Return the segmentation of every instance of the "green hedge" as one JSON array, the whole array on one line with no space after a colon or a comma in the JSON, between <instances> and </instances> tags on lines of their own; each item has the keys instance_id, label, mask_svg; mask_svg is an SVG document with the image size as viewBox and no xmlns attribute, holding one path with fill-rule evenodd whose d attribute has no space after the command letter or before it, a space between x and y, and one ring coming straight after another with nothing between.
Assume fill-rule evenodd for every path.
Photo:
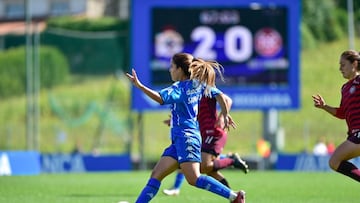
<instances>
[{"instance_id":1,"label":"green hedge","mask_svg":"<svg viewBox=\"0 0 360 203\"><path fill-rule=\"evenodd\" d=\"M47 20L47 29L42 34L41 39L42 43L59 48L64 53L68 60L71 73L82 74L113 74L119 70L127 70L129 63L129 50L128 21L119 19L114 17L106 17L95 19L88 19L83 17L65 16L60 17L54 17Z\"/></svg>"},{"instance_id":2,"label":"green hedge","mask_svg":"<svg viewBox=\"0 0 360 203\"><path fill-rule=\"evenodd\" d=\"M94 32L99 31L127 31L129 26L128 21L119 19L114 17L105 17L94 19L88 19L83 17L65 16L61 16L59 17L53 17L48 19L47 22L48 27L54 27L72 30L83 31L90 31Z\"/></svg>"},{"instance_id":3,"label":"green hedge","mask_svg":"<svg viewBox=\"0 0 360 203\"><path fill-rule=\"evenodd\" d=\"M56 47L66 56L69 63L71 73L79 74L96 75L103 74L101 75L113 74L118 70L125 70L128 66L128 53L127 49L128 45L126 36L114 35L110 37L103 37L99 34L92 33L89 37L87 32L68 33L68 30L61 30L57 31L47 30L42 33L41 40L43 44ZM91 38L95 35L100 37L98 38Z\"/></svg>"},{"instance_id":4,"label":"green hedge","mask_svg":"<svg viewBox=\"0 0 360 203\"><path fill-rule=\"evenodd\" d=\"M309 49L316 48L317 44L318 44L311 31L307 25L303 23L301 23L301 37L302 35L301 41L302 49Z\"/></svg>"},{"instance_id":5,"label":"green hedge","mask_svg":"<svg viewBox=\"0 0 360 203\"><path fill-rule=\"evenodd\" d=\"M26 71L26 54L24 45L19 47L10 49L0 53L0 98L3 98L17 95L24 94L26 90L27 76ZM40 73L40 84L41 88L50 88L55 86L64 82L68 79L69 75L69 66L67 61L64 55L60 51L55 48L47 46L39 47Z\"/></svg>"}]
</instances>

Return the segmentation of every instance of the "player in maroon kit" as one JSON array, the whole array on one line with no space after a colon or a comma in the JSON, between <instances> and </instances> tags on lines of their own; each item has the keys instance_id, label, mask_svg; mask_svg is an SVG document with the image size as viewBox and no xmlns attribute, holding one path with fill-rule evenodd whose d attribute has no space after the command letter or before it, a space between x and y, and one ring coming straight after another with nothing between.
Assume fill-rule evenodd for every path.
<instances>
[{"instance_id":1,"label":"player in maroon kit","mask_svg":"<svg viewBox=\"0 0 360 203\"><path fill-rule=\"evenodd\" d=\"M340 119L345 119L348 127L347 140L338 146L332 155L329 161L329 164L332 169L353 179L360 182L360 170L353 164L349 160L360 156L360 75L360 56L358 52L353 50L343 51L340 57L340 71L344 78L349 80L342 86L341 93L341 101L339 107L334 107L327 105L324 99L318 94L313 96L312 95L315 107L319 108Z\"/></svg>"},{"instance_id":2,"label":"player in maroon kit","mask_svg":"<svg viewBox=\"0 0 360 203\"><path fill-rule=\"evenodd\" d=\"M219 118L216 107L217 103L215 98L203 97L200 101L198 118L200 130L202 138L201 156L202 160L200 165L201 173L203 173L213 177L225 185L229 187L229 185L223 174L218 170L232 166L241 169L245 173L247 173L249 169L245 161L242 160L238 154L232 153L221 158L220 157L227 140L227 132L223 128L224 121L220 120L221 116ZM172 188L163 190L164 194L169 195L179 195L181 185L184 178L179 172L176 177L176 179ZM229 109L231 108L232 102L231 98L224 94L225 101Z\"/></svg>"}]
</instances>

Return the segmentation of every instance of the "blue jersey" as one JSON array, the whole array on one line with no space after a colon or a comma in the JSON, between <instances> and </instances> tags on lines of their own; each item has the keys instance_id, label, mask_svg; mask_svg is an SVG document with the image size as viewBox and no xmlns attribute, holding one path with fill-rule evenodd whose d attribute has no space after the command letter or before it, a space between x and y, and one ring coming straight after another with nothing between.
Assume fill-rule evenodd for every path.
<instances>
[{"instance_id":1,"label":"blue jersey","mask_svg":"<svg viewBox=\"0 0 360 203\"><path fill-rule=\"evenodd\" d=\"M170 104L171 112L171 136L172 144L164 151L163 156L170 156L178 160L179 163L191 161L197 162L201 162L201 139L198 121L197 122L198 110L200 100L204 93L205 89L205 85L199 85L198 81L190 80L180 81L176 82L170 87L163 89L159 92L164 104ZM215 97L222 92L216 88L211 88L210 97Z\"/></svg>"},{"instance_id":2,"label":"blue jersey","mask_svg":"<svg viewBox=\"0 0 360 203\"><path fill-rule=\"evenodd\" d=\"M197 119L199 102L204 93L205 87L204 85L198 85L197 81L189 80L175 82L172 86L167 88L163 89L159 92L164 104L170 104L171 114L171 127L174 128L199 129ZM216 88L211 88L210 95L211 97L215 97L222 92Z\"/></svg>"}]
</instances>

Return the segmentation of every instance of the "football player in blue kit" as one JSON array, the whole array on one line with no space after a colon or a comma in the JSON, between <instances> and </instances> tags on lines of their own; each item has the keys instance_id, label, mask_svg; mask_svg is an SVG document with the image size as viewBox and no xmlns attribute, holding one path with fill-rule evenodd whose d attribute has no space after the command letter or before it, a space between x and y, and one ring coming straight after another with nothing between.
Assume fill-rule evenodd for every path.
<instances>
[{"instance_id":1,"label":"football player in blue kit","mask_svg":"<svg viewBox=\"0 0 360 203\"><path fill-rule=\"evenodd\" d=\"M190 185L206 190L221 196L229 200L234 203L245 203L245 192L242 190L235 192L215 179L209 176L200 174L201 150L201 146L202 142L197 118L198 114L198 108L200 100L203 96L216 99L220 106L221 110L220 115L224 120L224 128L229 128L229 126L235 126L225 102L224 95L220 90L215 87L215 79L218 72L222 78L222 66L218 63L214 61L207 61L194 57L190 54L186 53L179 53L172 56L170 71L171 78L174 82L172 85L159 91L153 90L142 84L137 75L135 70L133 69L131 74L127 73L126 75L133 84L149 97L161 105L169 104L171 112L171 145L165 149L159 161L153 169L150 178L135 202L138 203L145 203L151 201L157 193L160 187L161 181L167 176L179 168Z\"/></svg>"}]
</instances>

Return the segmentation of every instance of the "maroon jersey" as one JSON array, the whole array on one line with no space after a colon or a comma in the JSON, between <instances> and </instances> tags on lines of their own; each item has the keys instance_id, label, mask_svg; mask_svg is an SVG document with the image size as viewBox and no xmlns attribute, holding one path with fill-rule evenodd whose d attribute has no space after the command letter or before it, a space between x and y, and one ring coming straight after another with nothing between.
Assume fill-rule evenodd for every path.
<instances>
[{"instance_id":1,"label":"maroon jersey","mask_svg":"<svg viewBox=\"0 0 360 203\"><path fill-rule=\"evenodd\" d=\"M218 114L217 112L216 105L217 102L215 98L202 97L201 101L200 99L199 110L198 119L200 130L202 137L206 136L207 135L212 135L216 137L220 137L224 135L225 134L224 130L220 127L215 127L216 123Z\"/></svg>"},{"instance_id":2,"label":"maroon jersey","mask_svg":"<svg viewBox=\"0 0 360 203\"><path fill-rule=\"evenodd\" d=\"M342 96L340 106L337 110L335 116L341 119L345 119L348 127L348 132L350 133L354 133L359 131L360 129L360 76L356 76L354 79L350 80L342 86L342 88L341 92Z\"/></svg>"}]
</instances>

